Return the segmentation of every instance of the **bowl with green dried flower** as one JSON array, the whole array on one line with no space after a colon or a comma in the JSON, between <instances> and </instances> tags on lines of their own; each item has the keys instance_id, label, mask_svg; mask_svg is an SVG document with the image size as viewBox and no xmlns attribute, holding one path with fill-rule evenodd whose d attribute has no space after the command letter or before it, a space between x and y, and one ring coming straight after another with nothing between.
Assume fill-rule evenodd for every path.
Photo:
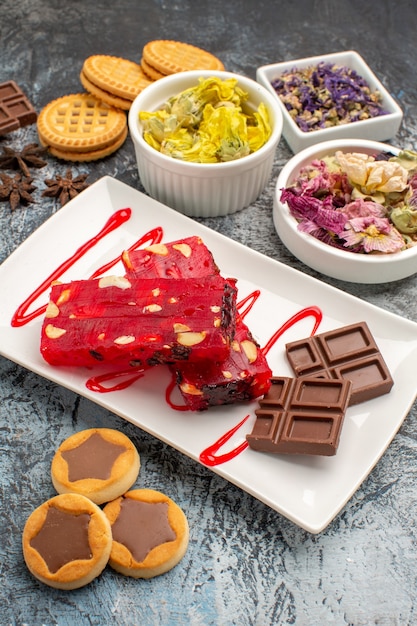
<instances>
[{"instance_id":1,"label":"bowl with green dried flower","mask_svg":"<svg viewBox=\"0 0 417 626\"><path fill-rule=\"evenodd\" d=\"M256 79L276 97L283 114L283 135L292 151L296 153L316 143L337 139L356 138L379 141L386 141L392 139L399 129L403 115L400 107L364 60L355 50L336 53L265 65L257 69Z\"/></svg>"},{"instance_id":2,"label":"bowl with green dried flower","mask_svg":"<svg viewBox=\"0 0 417 626\"><path fill-rule=\"evenodd\" d=\"M406 278L417 272L417 152L396 148L389 144L362 139L346 139L325 142L309 147L292 157L278 175L274 197L273 218L278 236L291 253L308 266L325 275L345 281L368 284L386 283Z\"/></svg>"},{"instance_id":3,"label":"bowl with green dried flower","mask_svg":"<svg viewBox=\"0 0 417 626\"><path fill-rule=\"evenodd\" d=\"M214 217L231 214L246 207L256 200L266 185L271 175L276 148L281 137L283 118L276 98L258 82L247 77L223 71L193 70L164 77L147 86L135 99L129 113L129 128L135 149L140 181L149 195L178 211L192 217Z\"/></svg>"}]
</instances>

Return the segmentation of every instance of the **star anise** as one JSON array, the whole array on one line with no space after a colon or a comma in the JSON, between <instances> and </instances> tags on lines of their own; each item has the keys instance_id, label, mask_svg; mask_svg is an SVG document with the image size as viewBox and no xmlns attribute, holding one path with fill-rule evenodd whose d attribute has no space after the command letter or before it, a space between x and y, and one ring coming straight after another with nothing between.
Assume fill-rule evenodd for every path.
<instances>
[{"instance_id":1,"label":"star anise","mask_svg":"<svg viewBox=\"0 0 417 626\"><path fill-rule=\"evenodd\" d=\"M29 167L41 168L47 165L47 162L40 157L47 151L47 148L42 147L35 143L25 145L21 151L8 147L3 147L3 153L0 157L0 169L20 169L26 177L30 177L30 172Z\"/></svg>"},{"instance_id":2,"label":"star anise","mask_svg":"<svg viewBox=\"0 0 417 626\"><path fill-rule=\"evenodd\" d=\"M35 201L30 194L37 188L32 183L33 179L29 177L23 177L19 172L13 177L0 173L0 179L2 184L0 184L0 200L9 200L12 211L16 209L22 202L27 204Z\"/></svg>"},{"instance_id":3,"label":"star anise","mask_svg":"<svg viewBox=\"0 0 417 626\"><path fill-rule=\"evenodd\" d=\"M79 175L74 178L73 177L71 169L67 169L65 176L57 175L55 179L46 179L44 181L48 188L41 194L44 196L58 198L61 205L62 206L70 200L72 199L89 186L89 184L85 182L88 174L83 174Z\"/></svg>"}]
</instances>

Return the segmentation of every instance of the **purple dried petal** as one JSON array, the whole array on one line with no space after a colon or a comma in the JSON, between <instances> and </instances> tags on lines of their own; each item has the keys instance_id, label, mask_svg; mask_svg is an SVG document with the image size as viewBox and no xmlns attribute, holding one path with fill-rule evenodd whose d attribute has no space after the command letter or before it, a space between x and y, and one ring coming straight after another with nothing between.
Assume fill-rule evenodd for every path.
<instances>
[{"instance_id":1,"label":"purple dried petal","mask_svg":"<svg viewBox=\"0 0 417 626\"><path fill-rule=\"evenodd\" d=\"M284 72L281 77L270 82L303 133L323 128L371 118L388 113L382 107L380 94L371 90L365 79L354 70L350 68L323 62L314 67L296 68Z\"/></svg>"},{"instance_id":2,"label":"purple dried petal","mask_svg":"<svg viewBox=\"0 0 417 626\"><path fill-rule=\"evenodd\" d=\"M313 197L296 195L292 193L292 188L282 190L281 196L281 202L286 202L293 217L298 220L309 220L315 223L318 227L326 229L338 234L343 232L346 221L346 216L340 211L334 209L331 196L327 196L323 200Z\"/></svg>"}]
</instances>

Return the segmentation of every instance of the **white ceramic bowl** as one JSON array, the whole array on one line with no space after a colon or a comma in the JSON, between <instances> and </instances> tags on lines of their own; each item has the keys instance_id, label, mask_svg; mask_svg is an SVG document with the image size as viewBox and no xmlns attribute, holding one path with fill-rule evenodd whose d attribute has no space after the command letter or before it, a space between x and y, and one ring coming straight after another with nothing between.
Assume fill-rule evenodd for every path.
<instances>
[{"instance_id":1,"label":"white ceramic bowl","mask_svg":"<svg viewBox=\"0 0 417 626\"><path fill-rule=\"evenodd\" d=\"M324 243L297 228L298 221L291 215L287 204L280 201L281 190L291 185L297 177L300 169L313 161L340 150L344 152L359 152L370 154L388 150L397 155L399 150L390 145L374 141L346 139L326 142L307 148L290 159L281 171L278 177L274 196L273 219L278 236L291 253L305 264L327 276L350 282L368 284L387 283L408 277L417 272L417 246L397 253L374 255L367 255L341 250Z\"/></svg>"},{"instance_id":2,"label":"white ceramic bowl","mask_svg":"<svg viewBox=\"0 0 417 626\"><path fill-rule=\"evenodd\" d=\"M400 126L403 114L401 109L359 54L354 51L347 51L337 53L305 58L267 65L257 68L256 79L272 93L278 101L283 115L283 135L292 151L295 153L317 143L336 139L355 138L382 141L389 140L395 136ZM301 130L291 116L275 91L271 83L286 71L295 68L303 68L316 65L321 62L330 63L351 68L367 81L372 91L379 91L382 98L382 106L389 113L374 118L318 130L307 132Z\"/></svg>"},{"instance_id":3,"label":"white ceramic bowl","mask_svg":"<svg viewBox=\"0 0 417 626\"><path fill-rule=\"evenodd\" d=\"M233 213L244 208L255 201L268 182L272 169L276 148L281 137L283 121L281 109L275 97L266 89L255 81L240 75L218 71L197 71L193 70L168 76L156 81L142 91L133 102L129 114L129 128L135 149L140 180L149 195L161 202L189 216L198 217L215 217ZM158 109L171 97L190 87L197 85L200 77L206 78L211 76L222 78L237 78L239 86L249 94L248 104L256 109L262 101L268 109L272 131L271 137L259 150L238 160L222 163L203 164L182 161L162 154L147 144L143 138L139 115L139 111L152 111Z\"/></svg>"}]
</instances>

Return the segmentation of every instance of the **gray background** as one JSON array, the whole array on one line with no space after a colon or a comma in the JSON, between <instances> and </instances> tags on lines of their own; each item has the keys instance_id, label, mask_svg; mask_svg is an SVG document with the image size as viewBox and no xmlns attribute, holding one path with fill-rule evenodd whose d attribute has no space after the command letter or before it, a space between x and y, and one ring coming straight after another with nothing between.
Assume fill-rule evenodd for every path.
<instances>
[{"instance_id":1,"label":"gray background","mask_svg":"<svg viewBox=\"0 0 417 626\"><path fill-rule=\"evenodd\" d=\"M0 624L62 624L107 624L274 625L278 624L401 625L417 623L416 588L416 409L415 405L385 455L344 509L323 533L313 537L264 505L152 437L88 401L0 357L0 483L1 505L0 540ZM366 2L359 0L278 1L126 0L113 1L3 0L0 5L0 83L13 78L26 91L38 111L52 99L81 90L78 74L87 55L112 54L140 62L142 46L151 39L178 39L208 49L221 58L228 69L254 78L258 65L353 49L359 52L404 109L403 125L392 144L416 150L417 86L416 51L417 13L413 0ZM87 587L69 593L51 589L37 582L24 567L20 543L23 524L33 508L54 494L49 475L50 462L57 444L77 430L100 425L117 428L131 437L141 453L142 471L148 486L169 493L187 512L191 530L189 550L180 565L164 576L144 582L119 576L109 568ZM277 150L273 173L266 189L253 205L231 217L203 220L206 225L246 245L399 315L417 321L416 303L417 277L386 285L368 286L343 283L320 276L292 257L276 236L271 217L273 192L278 172L292 154L283 139ZM68 164L49 158L47 167L35 172L35 203L11 212L7 203L0 203L0 263L60 206L56 201L42 198L43 179L66 173ZM89 173L88 183L108 174L142 191L130 138L116 154L97 163L73 166L73 173ZM17 131L0 141L0 146L20 147L38 139L34 126Z\"/></svg>"}]
</instances>

